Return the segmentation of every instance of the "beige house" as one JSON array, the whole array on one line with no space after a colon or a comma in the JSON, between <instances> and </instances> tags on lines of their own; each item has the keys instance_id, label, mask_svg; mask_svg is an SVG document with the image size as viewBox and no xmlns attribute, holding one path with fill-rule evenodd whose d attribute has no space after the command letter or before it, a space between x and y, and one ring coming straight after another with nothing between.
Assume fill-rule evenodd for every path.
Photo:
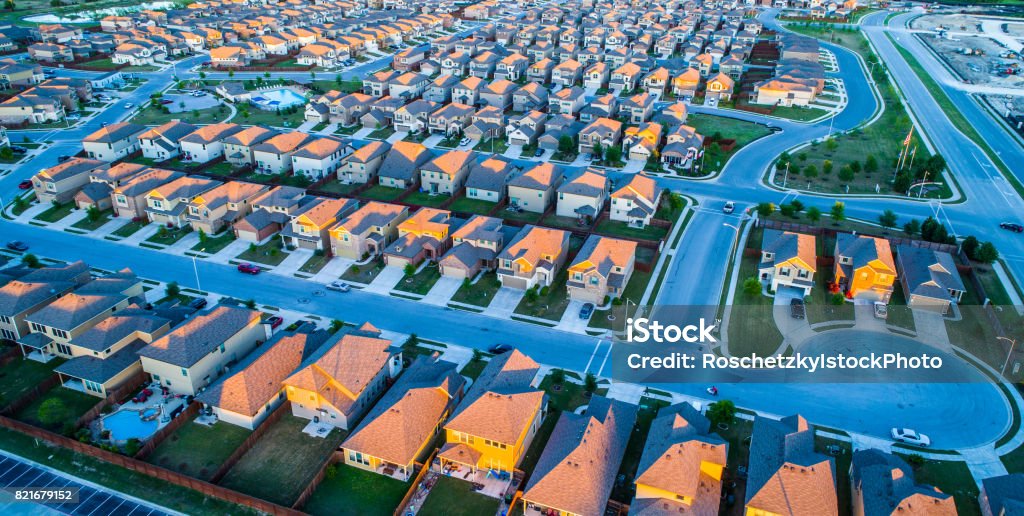
<instances>
[{"instance_id":1,"label":"beige house","mask_svg":"<svg viewBox=\"0 0 1024 516\"><path fill-rule=\"evenodd\" d=\"M503 286L525 290L535 287L551 286L558 271L564 263L568 252L570 233L561 230L525 225L497 257L497 275Z\"/></svg>"},{"instance_id":2,"label":"beige house","mask_svg":"<svg viewBox=\"0 0 1024 516\"><path fill-rule=\"evenodd\" d=\"M15 342L30 332L26 318L77 287L83 285L92 279L89 268L84 262L79 261L74 263L57 267L45 267L31 272L0 287L0 338Z\"/></svg>"},{"instance_id":3,"label":"beige house","mask_svg":"<svg viewBox=\"0 0 1024 516\"><path fill-rule=\"evenodd\" d=\"M624 222L634 227L646 227L657 212L662 192L653 178L637 174L632 176L626 184L611 193L610 220Z\"/></svg>"},{"instance_id":4,"label":"beige house","mask_svg":"<svg viewBox=\"0 0 1024 516\"><path fill-rule=\"evenodd\" d=\"M325 251L329 251L330 243L329 229L339 220L348 214L356 210L358 202L352 199L334 199L315 197L292 214L291 219L281 232L281 236L285 244L298 248Z\"/></svg>"},{"instance_id":5,"label":"beige house","mask_svg":"<svg viewBox=\"0 0 1024 516\"><path fill-rule=\"evenodd\" d=\"M171 227L180 228L189 223L185 213L189 205L196 197L223 184L218 181L191 176L185 176L153 189L145 195L145 212L150 221Z\"/></svg>"},{"instance_id":6,"label":"beige house","mask_svg":"<svg viewBox=\"0 0 1024 516\"><path fill-rule=\"evenodd\" d=\"M341 160L346 156L351 154L353 150L349 143L339 138L328 136L324 136L315 139L307 143L292 153L292 167L295 173L304 175L315 182L333 175L339 169Z\"/></svg>"},{"instance_id":7,"label":"beige house","mask_svg":"<svg viewBox=\"0 0 1024 516\"><path fill-rule=\"evenodd\" d=\"M218 305L208 311L196 314L164 336L138 351L143 369L153 380L176 394L196 395L198 391L214 382L224 371L225 366L242 359L251 351L270 337L270 327L261 322L262 315L259 311L228 305Z\"/></svg>"},{"instance_id":8,"label":"beige house","mask_svg":"<svg viewBox=\"0 0 1024 516\"><path fill-rule=\"evenodd\" d=\"M293 167L292 156L299 148L312 141L316 138L304 132L295 131L278 134L252 147L253 159L257 170L263 173L272 174L278 174L290 171Z\"/></svg>"},{"instance_id":9,"label":"beige house","mask_svg":"<svg viewBox=\"0 0 1024 516\"><path fill-rule=\"evenodd\" d=\"M117 217L132 218L146 218L146 209L148 205L146 197L152 191L164 185L172 182L184 176L185 173L155 168L150 168L112 188L110 198L114 213Z\"/></svg>"},{"instance_id":10,"label":"beige house","mask_svg":"<svg viewBox=\"0 0 1024 516\"><path fill-rule=\"evenodd\" d=\"M363 184L371 182L376 178L378 170L391 148L388 143L379 141L370 141L341 160L337 173L338 180L347 184Z\"/></svg>"},{"instance_id":11,"label":"beige house","mask_svg":"<svg viewBox=\"0 0 1024 516\"><path fill-rule=\"evenodd\" d=\"M223 151L226 161L237 167L254 166L253 147L265 141L278 134L276 131L259 126L251 126L233 134L225 138L221 141L223 146Z\"/></svg>"},{"instance_id":12,"label":"beige house","mask_svg":"<svg viewBox=\"0 0 1024 516\"><path fill-rule=\"evenodd\" d=\"M594 235L590 235L568 269L567 288L571 299L603 304L606 297L616 298L621 296L629 281L633 272L637 245L635 242Z\"/></svg>"},{"instance_id":13,"label":"beige house","mask_svg":"<svg viewBox=\"0 0 1024 516\"><path fill-rule=\"evenodd\" d=\"M39 202L46 204L56 202L62 204L71 201L80 190L89 183L89 173L107 164L102 161L84 158L73 158L49 168L41 169L32 179L32 187Z\"/></svg>"},{"instance_id":14,"label":"beige house","mask_svg":"<svg viewBox=\"0 0 1024 516\"><path fill-rule=\"evenodd\" d=\"M109 162L117 161L140 149L139 137L149 129L144 126L123 122L104 127L85 137L82 141L83 148L86 152L89 158Z\"/></svg>"},{"instance_id":15,"label":"beige house","mask_svg":"<svg viewBox=\"0 0 1024 516\"><path fill-rule=\"evenodd\" d=\"M420 181L422 189L432 194L442 194L451 195L458 191L465 183L471 167L475 164L475 153L471 151L450 150L429 161L420 168Z\"/></svg>"},{"instance_id":16,"label":"beige house","mask_svg":"<svg viewBox=\"0 0 1024 516\"><path fill-rule=\"evenodd\" d=\"M269 238L277 234L291 220L291 216L315 198L301 188L288 186L278 186L271 189L252 201L252 212L242 219L234 223L233 228L236 237L241 240L256 243L266 242Z\"/></svg>"},{"instance_id":17,"label":"beige house","mask_svg":"<svg viewBox=\"0 0 1024 516\"><path fill-rule=\"evenodd\" d=\"M263 185L238 181L232 181L218 185L213 188L194 197L188 204L186 218L194 231L202 231L209 235L213 235L219 233L250 213L252 208L252 201L267 191L270 187Z\"/></svg>"},{"instance_id":18,"label":"beige house","mask_svg":"<svg viewBox=\"0 0 1024 516\"><path fill-rule=\"evenodd\" d=\"M584 223L588 223L599 215L603 209L608 196L609 181L601 169L588 168L580 175L558 187L558 194L556 214L562 217L575 217Z\"/></svg>"},{"instance_id":19,"label":"beige house","mask_svg":"<svg viewBox=\"0 0 1024 516\"><path fill-rule=\"evenodd\" d=\"M89 182L74 197L76 208L86 210L95 207L100 210L107 210L112 208L111 192L115 188L127 182L148 169L145 165L127 162L122 162L112 166L106 166L95 169L89 173Z\"/></svg>"},{"instance_id":20,"label":"beige house","mask_svg":"<svg viewBox=\"0 0 1024 516\"><path fill-rule=\"evenodd\" d=\"M453 277L459 279L472 278L482 270L493 270L496 266L496 256L504 247L505 233L502 219L480 215L475 215L452 233L452 247L439 262L439 271L442 276Z\"/></svg>"},{"instance_id":21,"label":"beige house","mask_svg":"<svg viewBox=\"0 0 1024 516\"><path fill-rule=\"evenodd\" d=\"M241 126L231 123L218 123L201 127L180 139L181 153L185 161L200 163L207 163L224 155L224 139L243 130Z\"/></svg>"},{"instance_id":22,"label":"beige house","mask_svg":"<svg viewBox=\"0 0 1024 516\"><path fill-rule=\"evenodd\" d=\"M523 210L538 213L544 213L554 198L554 193L562 178L562 173L553 163L541 163L508 181L508 188L509 204Z\"/></svg>"},{"instance_id":23,"label":"beige house","mask_svg":"<svg viewBox=\"0 0 1024 516\"><path fill-rule=\"evenodd\" d=\"M332 255L354 259L362 259L364 255L381 255L385 248L398 236L398 225L408 217L408 207L370 201L329 229Z\"/></svg>"},{"instance_id":24,"label":"beige house","mask_svg":"<svg viewBox=\"0 0 1024 516\"><path fill-rule=\"evenodd\" d=\"M419 209L408 218L402 221L398 226L398 238L384 250L384 263L392 267L404 267L408 265L417 266L425 260L437 261L448 248L448 234L451 230L452 225L451 212L437 209L424 207Z\"/></svg>"},{"instance_id":25,"label":"beige house","mask_svg":"<svg viewBox=\"0 0 1024 516\"><path fill-rule=\"evenodd\" d=\"M596 119L581 130L579 134L579 152L582 154L593 154L598 145L603 149L618 145L622 134L622 123L616 120L604 117L601 117Z\"/></svg>"}]
</instances>

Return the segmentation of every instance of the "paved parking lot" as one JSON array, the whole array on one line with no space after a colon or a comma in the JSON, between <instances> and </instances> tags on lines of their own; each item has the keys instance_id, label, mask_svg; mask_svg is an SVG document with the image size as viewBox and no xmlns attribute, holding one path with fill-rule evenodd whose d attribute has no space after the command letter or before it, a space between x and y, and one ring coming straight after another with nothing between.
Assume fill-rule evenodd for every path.
<instances>
[{"instance_id":1,"label":"paved parking lot","mask_svg":"<svg viewBox=\"0 0 1024 516\"><path fill-rule=\"evenodd\" d=\"M211 94L209 94L199 97L194 97L190 95L182 94L167 94L162 98L173 101L171 104L167 104L168 109L173 113L215 107L219 104L218 98ZM184 103L184 108L181 107L181 103Z\"/></svg>"}]
</instances>

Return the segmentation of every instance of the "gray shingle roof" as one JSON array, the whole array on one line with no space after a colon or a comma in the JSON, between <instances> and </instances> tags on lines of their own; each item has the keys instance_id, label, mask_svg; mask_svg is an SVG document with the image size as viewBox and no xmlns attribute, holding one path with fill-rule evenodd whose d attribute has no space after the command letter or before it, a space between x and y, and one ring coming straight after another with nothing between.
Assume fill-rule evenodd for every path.
<instances>
[{"instance_id":1,"label":"gray shingle roof","mask_svg":"<svg viewBox=\"0 0 1024 516\"><path fill-rule=\"evenodd\" d=\"M182 367L190 367L234 335L261 318L260 312L234 306L218 305L209 311L195 316L163 337L138 352L140 356Z\"/></svg>"}]
</instances>

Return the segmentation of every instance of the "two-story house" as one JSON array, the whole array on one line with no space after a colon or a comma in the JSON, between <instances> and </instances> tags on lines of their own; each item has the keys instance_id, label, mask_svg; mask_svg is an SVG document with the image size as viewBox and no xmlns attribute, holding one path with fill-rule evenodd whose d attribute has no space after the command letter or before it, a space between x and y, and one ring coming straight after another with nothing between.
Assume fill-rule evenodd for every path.
<instances>
[{"instance_id":1,"label":"two-story house","mask_svg":"<svg viewBox=\"0 0 1024 516\"><path fill-rule=\"evenodd\" d=\"M359 260L365 257L381 255L389 244L397 238L399 224L408 217L408 207L372 201L362 206L329 229L331 244L331 255Z\"/></svg>"},{"instance_id":2,"label":"two-story house","mask_svg":"<svg viewBox=\"0 0 1024 516\"><path fill-rule=\"evenodd\" d=\"M551 286L555 277L565 261L568 250L570 232L530 225L525 225L497 256L497 275L503 287L507 287L525 290L537 287Z\"/></svg>"}]
</instances>

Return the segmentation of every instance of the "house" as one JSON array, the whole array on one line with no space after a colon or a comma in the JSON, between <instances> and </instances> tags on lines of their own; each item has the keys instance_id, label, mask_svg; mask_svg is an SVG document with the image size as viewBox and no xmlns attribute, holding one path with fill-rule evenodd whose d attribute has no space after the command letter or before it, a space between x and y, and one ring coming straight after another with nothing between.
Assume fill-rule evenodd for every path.
<instances>
[{"instance_id":1,"label":"house","mask_svg":"<svg viewBox=\"0 0 1024 516\"><path fill-rule=\"evenodd\" d=\"M251 201L252 208L250 213L233 224L234 235L240 240L256 243L264 242L277 233L291 220L291 215L316 198L306 194L305 190L300 188L287 186L275 186Z\"/></svg>"},{"instance_id":2,"label":"house","mask_svg":"<svg viewBox=\"0 0 1024 516\"><path fill-rule=\"evenodd\" d=\"M390 340L382 338L379 330L369 323L365 323L357 329L341 331L324 343L282 382L294 416L317 421L347 431L361 418L388 387L389 382L395 379L402 367L401 348L392 345Z\"/></svg>"},{"instance_id":3,"label":"house","mask_svg":"<svg viewBox=\"0 0 1024 516\"><path fill-rule=\"evenodd\" d=\"M165 161L178 156L181 152L180 142L185 136L194 132L198 129L196 126L176 120L174 120L148 130L139 136L139 143L144 157L158 161Z\"/></svg>"},{"instance_id":4,"label":"house","mask_svg":"<svg viewBox=\"0 0 1024 516\"><path fill-rule=\"evenodd\" d=\"M620 297L628 284L634 269L636 250L636 242L595 235L589 235L573 262L568 268L567 288L571 299L603 305L606 299Z\"/></svg>"},{"instance_id":5,"label":"house","mask_svg":"<svg viewBox=\"0 0 1024 516\"><path fill-rule=\"evenodd\" d=\"M395 130L401 132L418 133L428 128L430 115L439 108L436 103L421 99L417 99L399 108L394 112L393 119Z\"/></svg>"},{"instance_id":6,"label":"house","mask_svg":"<svg viewBox=\"0 0 1024 516\"><path fill-rule=\"evenodd\" d=\"M429 114L428 123L430 132L443 134L448 137L462 133L471 123L475 110L471 106L455 103L449 103Z\"/></svg>"},{"instance_id":7,"label":"house","mask_svg":"<svg viewBox=\"0 0 1024 516\"><path fill-rule=\"evenodd\" d=\"M476 77L469 77L456 84L452 89L452 101L466 105L476 106L484 90L487 86L483 79Z\"/></svg>"},{"instance_id":8,"label":"house","mask_svg":"<svg viewBox=\"0 0 1024 516\"><path fill-rule=\"evenodd\" d=\"M49 305L53 301L70 292L75 288L84 285L92 279L89 268L84 262L79 261L70 264L40 268L0 286L0 338L11 341L16 341L29 334L30 327L25 318Z\"/></svg>"},{"instance_id":9,"label":"house","mask_svg":"<svg viewBox=\"0 0 1024 516\"><path fill-rule=\"evenodd\" d=\"M608 178L600 169L588 168L582 173L558 187L558 194L556 215L562 217L575 217L585 224L597 218L603 208L608 196Z\"/></svg>"},{"instance_id":10,"label":"house","mask_svg":"<svg viewBox=\"0 0 1024 516\"><path fill-rule=\"evenodd\" d=\"M620 92L630 92L636 88L641 78L642 70L636 63L627 62L614 70L611 75L609 86L613 91Z\"/></svg>"},{"instance_id":11,"label":"house","mask_svg":"<svg viewBox=\"0 0 1024 516\"><path fill-rule=\"evenodd\" d=\"M390 80L388 84L388 91L391 96L408 100L416 98L421 96L430 82L429 78L421 74L414 72L407 72Z\"/></svg>"},{"instance_id":12,"label":"house","mask_svg":"<svg viewBox=\"0 0 1024 516\"><path fill-rule=\"evenodd\" d=\"M291 131L277 134L251 147L256 170L266 174L278 174L285 173L293 169L292 157L298 149L315 140L315 136L299 131Z\"/></svg>"},{"instance_id":13,"label":"house","mask_svg":"<svg viewBox=\"0 0 1024 516\"><path fill-rule=\"evenodd\" d=\"M326 252L330 250L330 240L329 229L336 224L338 220L351 213L357 208L358 202L353 199L334 199L318 197L314 197L290 215L290 220L280 233L284 244L295 248Z\"/></svg>"},{"instance_id":14,"label":"house","mask_svg":"<svg viewBox=\"0 0 1024 516\"><path fill-rule=\"evenodd\" d=\"M701 76L700 71L694 68L687 68L684 72L674 78L672 82L672 92L675 97L687 99L696 95L698 89L701 81Z\"/></svg>"},{"instance_id":15,"label":"house","mask_svg":"<svg viewBox=\"0 0 1024 516\"><path fill-rule=\"evenodd\" d=\"M196 397L197 401L210 410L217 420L252 430L259 426L273 410L285 400L285 394L282 382L325 342L330 335L325 331L301 328L301 331L282 331L250 353L238 364L232 367L232 373L222 378Z\"/></svg>"},{"instance_id":16,"label":"house","mask_svg":"<svg viewBox=\"0 0 1024 516\"><path fill-rule=\"evenodd\" d=\"M362 184L372 182L376 177L381 165L391 148L388 143L379 141L370 141L341 160L337 173L338 180L347 184Z\"/></svg>"},{"instance_id":17,"label":"house","mask_svg":"<svg viewBox=\"0 0 1024 516\"><path fill-rule=\"evenodd\" d=\"M585 69L583 76L583 84L584 88L592 90L598 90L607 86L609 81L610 71L608 65L603 62L595 62Z\"/></svg>"},{"instance_id":18,"label":"house","mask_svg":"<svg viewBox=\"0 0 1024 516\"><path fill-rule=\"evenodd\" d=\"M548 99L550 104L549 111L553 114L562 114L575 116L584 105L585 93L583 89L577 86L567 86L552 94Z\"/></svg>"},{"instance_id":19,"label":"house","mask_svg":"<svg viewBox=\"0 0 1024 516\"><path fill-rule=\"evenodd\" d=\"M543 109L548 106L548 100L549 96L547 88L535 82L524 85L513 93L513 110L519 112Z\"/></svg>"},{"instance_id":20,"label":"house","mask_svg":"<svg viewBox=\"0 0 1024 516\"><path fill-rule=\"evenodd\" d=\"M452 93L454 88L460 82L457 76L450 74L443 74L434 79L423 94L423 99L426 100L443 104L452 101Z\"/></svg>"},{"instance_id":21,"label":"house","mask_svg":"<svg viewBox=\"0 0 1024 516\"><path fill-rule=\"evenodd\" d=\"M502 286L526 290L539 286L550 286L567 257L570 232L530 225L525 225L497 256L498 264L497 274Z\"/></svg>"},{"instance_id":22,"label":"house","mask_svg":"<svg viewBox=\"0 0 1024 516\"><path fill-rule=\"evenodd\" d=\"M347 465L406 481L412 476L416 462L425 458L428 448L450 412L462 397L464 379L456 373L456 364L431 357L421 356L413 362L363 419L361 423L341 445L344 461Z\"/></svg>"},{"instance_id":23,"label":"house","mask_svg":"<svg viewBox=\"0 0 1024 516\"><path fill-rule=\"evenodd\" d=\"M137 351L170 331L172 324L177 321L158 313L132 305L111 315L69 342L73 357L55 368L63 386L104 399L115 389L123 385L142 371Z\"/></svg>"},{"instance_id":24,"label":"house","mask_svg":"<svg viewBox=\"0 0 1024 516\"><path fill-rule=\"evenodd\" d=\"M340 167L341 160L346 156L352 153L353 149L348 141L332 136L315 137L293 152L291 157L294 174L304 175L312 181L316 182L333 175Z\"/></svg>"},{"instance_id":25,"label":"house","mask_svg":"<svg viewBox=\"0 0 1024 516\"><path fill-rule=\"evenodd\" d=\"M443 257L439 262L439 271L442 276L460 279L473 278L480 270L491 270L495 268L497 253L501 251L504 246L506 232L501 219L479 215L473 215L470 219L451 234L453 246Z\"/></svg>"},{"instance_id":26,"label":"house","mask_svg":"<svg viewBox=\"0 0 1024 516\"><path fill-rule=\"evenodd\" d=\"M544 132L538 139L538 147L547 150L557 151L564 140L573 144L568 149L576 148L576 137L585 125L577 121L572 115L564 114L562 115L551 116L545 121Z\"/></svg>"},{"instance_id":27,"label":"house","mask_svg":"<svg viewBox=\"0 0 1024 516\"><path fill-rule=\"evenodd\" d=\"M896 455L876 449L863 449L853 452L850 469L850 479L853 504L852 514L859 516L887 516L919 512L936 516L955 516L957 512L953 496L944 493L935 487L915 484L914 471L906 461Z\"/></svg>"},{"instance_id":28,"label":"house","mask_svg":"<svg viewBox=\"0 0 1024 516\"><path fill-rule=\"evenodd\" d=\"M497 155L495 155L480 163L474 164L471 168L465 184L466 188L466 196L471 199L483 200L496 203L502 200L506 194L506 185L511 175L516 168L512 163L503 159Z\"/></svg>"},{"instance_id":29,"label":"house","mask_svg":"<svg viewBox=\"0 0 1024 516\"><path fill-rule=\"evenodd\" d=\"M745 514L787 514L794 515L813 514L825 516L839 514L837 497L835 464L832 458L814 451L814 430L802 416L794 415L777 420L755 415L750 445L747 487L745 498Z\"/></svg>"},{"instance_id":30,"label":"house","mask_svg":"<svg viewBox=\"0 0 1024 516\"><path fill-rule=\"evenodd\" d=\"M107 162L112 162L126 157L130 154L138 151L140 147L139 136L148 130L145 126L124 122L109 125L98 130L85 137L82 141L82 145L89 158Z\"/></svg>"},{"instance_id":31,"label":"house","mask_svg":"<svg viewBox=\"0 0 1024 516\"><path fill-rule=\"evenodd\" d=\"M472 115L472 124L464 130L464 135L472 140L481 141L485 139L492 139L501 137L504 129L505 117L502 111L496 108L489 106L485 106Z\"/></svg>"},{"instance_id":32,"label":"house","mask_svg":"<svg viewBox=\"0 0 1024 516\"><path fill-rule=\"evenodd\" d=\"M609 118L601 117L590 123L579 132L579 153L594 154L596 150L602 150L610 147L619 145L619 141L622 133L622 123L616 120Z\"/></svg>"},{"instance_id":33,"label":"house","mask_svg":"<svg viewBox=\"0 0 1024 516\"><path fill-rule=\"evenodd\" d=\"M89 181L74 197L75 204L78 209L87 210L93 207L102 211L112 209L111 193L113 189L128 181L149 168L145 166L128 162L122 162L112 166L106 166L95 169L88 174Z\"/></svg>"},{"instance_id":34,"label":"house","mask_svg":"<svg viewBox=\"0 0 1024 516\"><path fill-rule=\"evenodd\" d=\"M695 128L685 125L679 125L672 128L666 138L666 143L661 150L661 164L675 168L690 169L694 167L694 162L703 156L704 136L698 133Z\"/></svg>"},{"instance_id":35,"label":"house","mask_svg":"<svg viewBox=\"0 0 1024 516\"><path fill-rule=\"evenodd\" d=\"M554 198L555 190L562 180L562 173L553 163L541 163L514 177L508 184L509 204L523 210L538 213L544 213Z\"/></svg>"},{"instance_id":36,"label":"house","mask_svg":"<svg viewBox=\"0 0 1024 516\"><path fill-rule=\"evenodd\" d=\"M618 106L618 115L627 118L629 124L640 124L650 119L654 108L656 98L649 93L644 92L626 98L621 101Z\"/></svg>"},{"instance_id":37,"label":"house","mask_svg":"<svg viewBox=\"0 0 1024 516\"><path fill-rule=\"evenodd\" d=\"M449 234L453 225L450 212L427 207L422 207L398 225L398 238L384 250L384 260L386 265L401 268L411 265L416 267L424 260L437 261L449 247Z\"/></svg>"},{"instance_id":38,"label":"house","mask_svg":"<svg viewBox=\"0 0 1024 516\"><path fill-rule=\"evenodd\" d=\"M670 78L670 73L665 67L659 67L650 72L642 79L641 84L645 91L656 98L661 98L664 94Z\"/></svg>"},{"instance_id":39,"label":"house","mask_svg":"<svg viewBox=\"0 0 1024 516\"><path fill-rule=\"evenodd\" d=\"M235 306L221 304L193 316L164 336L139 350L143 370L151 376L153 380L176 394L195 395L203 388L213 383L229 364L235 363L270 337L270 326L261 322L262 314L258 311Z\"/></svg>"},{"instance_id":40,"label":"house","mask_svg":"<svg viewBox=\"0 0 1024 516\"><path fill-rule=\"evenodd\" d=\"M393 145L387 156L384 160L378 174L379 184L389 187L405 189L417 184L420 178L419 169L433 157L432 152L420 143L401 141L397 141Z\"/></svg>"},{"instance_id":41,"label":"house","mask_svg":"<svg viewBox=\"0 0 1024 516\"><path fill-rule=\"evenodd\" d=\"M279 134L277 131L259 126L252 126L234 133L221 140L223 147L223 153L226 161L237 167L252 167L254 164L253 149L254 147Z\"/></svg>"},{"instance_id":42,"label":"house","mask_svg":"<svg viewBox=\"0 0 1024 516\"><path fill-rule=\"evenodd\" d=\"M463 187L471 167L476 163L475 153L471 151L450 150L441 154L423 165L420 169L420 182L422 190L434 194L453 195Z\"/></svg>"},{"instance_id":43,"label":"house","mask_svg":"<svg viewBox=\"0 0 1024 516\"><path fill-rule=\"evenodd\" d=\"M112 188L110 195L115 216L136 219L142 219L146 217L146 210L148 206L147 195L162 186L184 177L185 173L155 168L150 168Z\"/></svg>"},{"instance_id":44,"label":"house","mask_svg":"<svg viewBox=\"0 0 1024 516\"><path fill-rule=\"evenodd\" d=\"M662 192L652 178L640 175L633 175L627 183L610 194L611 201L610 220L625 222L632 227L644 228L648 225L656 212L660 203L660 199Z\"/></svg>"},{"instance_id":45,"label":"house","mask_svg":"<svg viewBox=\"0 0 1024 516\"><path fill-rule=\"evenodd\" d=\"M193 176L183 176L153 189L145 194L145 213L150 221L170 227L180 228L188 224L186 216L186 211L190 203L198 196L213 189L222 184L220 181Z\"/></svg>"},{"instance_id":46,"label":"house","mask_svg":"<svg viewBox=\"0 0 1024 516\"><path fill-rule=\"evenodd\" d=\"M543 513L553 511L560 514L591 515L604 514L624 454L636 420L637 407L624 402L594 395L583 414L563 412L551 434L522 496L524 513L528 507Z\"/></svg>"},{"instance_id":47,"label":"house","mask_svg":"<svg viewBox=\"0 0 1024 516\"><path fill-rule=\"evenodd\" d=\"M189 223L193 230L204 232L208 235L214 235L231 226L251 212L253 201L269 190L268 186L240 181L233 181L219 184L212 188L195 196L189 201L185 218Z\"/></svg>"},{"instance_id":48,"label":"house","mask_svg":"<svg viewBox=\"0 0 1024 516\"><path fill-rule=\"evenodd\" d=\"M630 514L638 515L675 513L713 516L719 514L724 473L726 468L728 443L712 431L710 421L690 404L684 402L659 409L650 427L635 477L636 491L630 506Z\"/></svg>"},{"instance_id":49,"label":"house","mask_svg":"<svg viewBox=\"0 0 1024 516\"><path fill-rule=\"evenodd\" d=\"M638 126L633 126L626 128L625 134L623 139L622 148L624 155L630 160L640 161L646 163L650 160L656 157L661 142L663 127L661 124L652 122L645 122Z\"/></svg>"},{"instance_id":50,"label":"house","mask_svg":"<svg viewBox=\"0 0 1024 516\"><path fill-rule=\"evenodd\" d=\"M705 99L717 99L720 101L730 101L735 85L735 80L725 73L721 72L707 81L705 95Z\"/></svg>"},{"instance_id":51,"label":"house","mask_svg":"<svg viewBox=\"0 0 1024 516\"><path fill-rule=\"evenodd\" d=\"M191 133L181 138L179 143L183 160L198 163L207 163L223 156L224 152L223 140L230 136L243 130L242 126L232 123L217 123L200 127Z\"/></svg>"},{"instance_id":52,"label":"house","mask_svg":"<svg viewBox=\"0 0 1024 516\"><path fill-rule=\"evenodd\" d=\"M553 68L552 72L551 83L554 85L560 85L566 88L576 86L581 80L583 76L584 66L579 62L571 58L560 62Z\"/></svg>"},{"instance_id":53,"label":"house","mask_svg":"<svg viewBox=\"0 0 1024 516\"><path fill-rule=\"evenodd\" d=\"M1024 473L1015 473L987 478L981 481L981 492L979 496L979 501L981 508L981 513L985 516L1008 516L1017 514L1024 503Z\"/></svg>"},{"instance_id":54,"label":"house","mask_svg":"<svg viewBox=\"0 0 1024 516\"><path fill-rule=\"evenodd\" d=\"M895 265L888 240L869 236L842 233L837 235L834 253L835 262L834 269L834 283L843 290L847 297L887 303L892 293L897 274Z\"/></svg>"},{"instance_id":55,"label":"house","mask_svg":"<svg viewBox=\"0 0 1024 516\"><path fill-rule=\"evenodd\" d=\"M801 298L809 295L814 286L814 275L816 271L816 239L813 235L773 229L764 229L762 240L761 257L758 268L761 281L767 283L772 292L778 292L780 288L788 287L802 292Z\"/></svg>"},{"instance_id":56,"label":"house","mask_svg":"<svg viewBox=\"0 0 1024 516\"><path fill-rule=\"evenodd\" d=\"M946 252L906 245L902 245L897 248L896 262L898 275L908 306L914 309L923 309L948 314L951 304L960 302L965 291L965 286L960 276L952 255Z\"/></svg>"},{"instance_id":57,"label":"house","mask_svg":"<svg viewBox=\"0 0 1024 516\"><path fill-rule=\"evenodd\" d=\"M58 203L63 204L71 201L80 190L90 182L89 174L107 163L95 159L81 158L76 157L48 168L41 169L31 180L34 193L39 202L45 204Z\"/></svg>"},{"instance_id":58,"label":"house","mask_svg":"<svg viewBox=\"0 0 1024 516\"><path fill-rule=\"evenodd\" d=\"M362 206L329 229L332 255L359 260L367 256L380 256L389 244L398 237L398 225L408 217L408 207L371 201Z\"/></svg>"},{"instance_id":59,"label":"house","mask_svg":"<svg viewBox=\"0 0 1024 516\"><path fill-rule=\"evenodd\" d=\"M469 389L445 426L445 442L437 456L442 465L455 464L461 469L468 468L471 475L487 477L495 472L513 473L532 442L547 412L546 393L530 386L541 367L537 363L516 349L492 358Z\"/></svg>"},{"instance_id":60,"label":"house","mask_svg":"<svg viewBox=\"0 0 1024 516\"><path fill-rule=\"evenodd\" d=\"M516 84L510 81L502 79L497 79L485 87L480 93L480 99L483 104L497 108L504 111L512 104L512 95L519 88Z\"/></svg>"}]
</instances>

